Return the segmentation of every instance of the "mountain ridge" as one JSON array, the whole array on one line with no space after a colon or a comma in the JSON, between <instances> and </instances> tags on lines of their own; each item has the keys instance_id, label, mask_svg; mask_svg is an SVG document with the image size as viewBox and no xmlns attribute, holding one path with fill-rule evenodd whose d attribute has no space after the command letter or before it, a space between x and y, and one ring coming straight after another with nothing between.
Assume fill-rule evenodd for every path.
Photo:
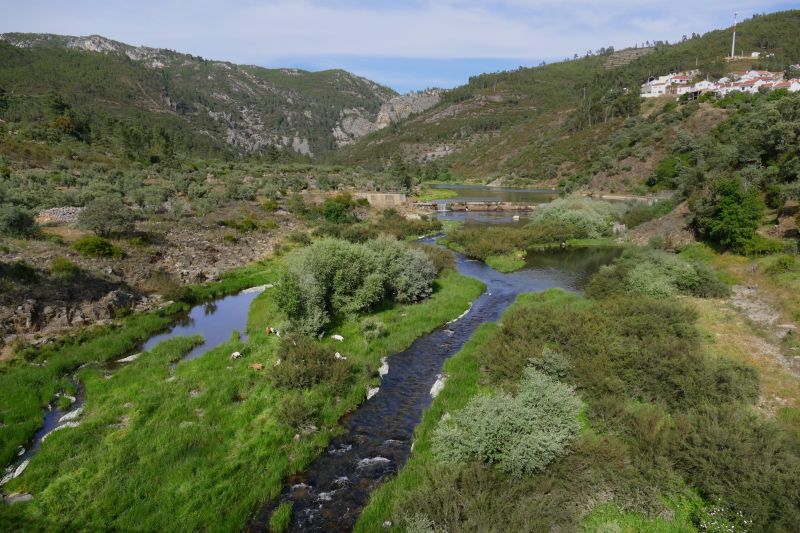
<instances>
[{"instance_id":1,"label":"mountain ridge","mask_svg":"<svg viewBox=\"0 0 800 533\"><path fill-rule=\"evenodd\" d=\"M124 123L136 122L137 113L161 115L151 121L138 116L140 122L153 122L171 132L173 137L187 137L191 139L177 142L189 152L202 145L200 152L210 155L267 153L276 158L274 148L310 157L328 152L355 141L361 135L381 128L402 115L396 111L396 104L415 95L398 95L394 90L342 69L332 69L315 72L294 68L269 68L208 59L168 49L132 45L98 35L72 36L38 33L0 33L0 43L14 48L0 51L0 88L10 95L9 114L14 118L36 120L47 113L41 106L32 112L36 98L51 92L61 93L66 103L90 116L101 115L101 122L110 116ZM439 93L435 91L419 93L424 101ZM101 70L113 71L115 75L103 76ZM192 132L183 131L188 124Z\"/></svg>"}]
</instances>

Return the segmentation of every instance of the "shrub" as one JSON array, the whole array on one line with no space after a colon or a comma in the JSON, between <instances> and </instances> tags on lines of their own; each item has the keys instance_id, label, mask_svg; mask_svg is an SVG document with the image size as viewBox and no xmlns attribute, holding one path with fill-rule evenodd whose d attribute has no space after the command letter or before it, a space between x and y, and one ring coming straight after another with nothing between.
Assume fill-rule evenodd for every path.
<instances>
[{"instance_id":1,"label":"shrub","mask_svg":"<svg viewBox=\"0 0 800 533\"><path fill-rule=\"evenodd\" d=\"M310 236L305 232L301 230L294 230L288 234L287 239L292 242L302 245L309 245L312 241Z\"/></svg>"},{"instance_id":2,"label":"shrub","mask_svg":"<svg viewBox=\"0 0 800 533\"><path fill-rule=\"evenodd\" d=\"M361 327L362 334L365 340L370 341L383 337L387 334L387 330L385 324L377 318L369 317L362 322Z\"/></svg>"},{"instance_id":3,"label":"shrub","mask_svg":"<svg viewBox=\"0 0 800 533\"><path fill-rule=\"evenodd\" d=\"M331 348L323 345L306 336L294 334L283 336L278 351L280 363L272 369L271 378L276 386L293 389L306 389L322 383L329 384L336 392L344 390L348 383L350 376L350 365L344 360L335 358Z\"/></svg>"},{"instance_id":4,"label":"shrub","mask_svg":"<svg viewBox=\"0 0 800 533\"><path fill-rule=\"evenodd\" d=\"M120 198L113 196L104 196L96 199L89 203L79 215L78 223L81 227L95 232L98 236L106 237L116 233L129 233L134 230L136 215Z\"/></svg>"},{"instance_id":5,"label":"shrub","mask_svg":"<svg viewBox=\"0 0 800 533\"><path fill-rule=\"evenodd\" d=\"M634 204L622 215L621 220L628 228L634 228L644 223L667 214L675 207L675 203L671 200L666 200L649 205L639 202Z\"/></svg>"},{"instance_id":6,"label":"shrub","mask_svg":"<svg viewBox=\"0 0 800 533\"><path fill-rule=\"evenodd\" d=\"M80 267L65 257L55 257L50 263L50 271L52 275L64 279L72 279L76 277L80 274Z\"/></svg>"},{"instance_id":7,"label":"shrub","mask_svg":"<svg viewBox=\"0 0 800 533\"><path fill-rule=\"evenodd\" d=\"M24 237L32 235L35 231L35 223L33 217L30 212L17 206L6 205L0 207L0 234L11 236Z\"/></svg>"},{"instance_id":8,"label":"shrub","mask_svg":"<svg viewBox=\"0 0 800 533\"><path fill-rule=\"evenodd\" d=\"M782 254L775 257L768 265L765 270L766 273L770 275L777 275L796 271L800 270L800 263L795 256L784 254Z\"/></svg>"},{"instance_id":9,"label":"shrub","mask_svg":"<svg viewBox=\"0 0 800 533\"><path fill-rule=\"evenodd\" d=\"M122 250L115 246L107 239L97 236L88 236L76 240L73 244L73 249L85 256L90 257L122 257Z\"/></svg>"},{"instance_id":10,"label":"shrub","mask_svg":"<svg viewBox=\"0 0 800 533\"><path fill-rule=\"evenodd\" d=\"M456 265L455 256L451 251L440 246L436 246L427 244L422 244L418 243L414 246L423 251L434 266L438 274L439 273L445 270L456 270Z\"/></svg>"},{"instance_id":11,"label":"shrub","mask_svg":"<svg viewBox=\"0 0 800 533\"><path fill-rule=\"evenodd\" d=\"M287 270L281 277L281 290L275 293L276 304L289 318L293 329L315 335L328 324L334 315L362 313L385 300L401 302L412 302L426 297L431 292L436 273L435 267L423 252L396 241L381 239L361 244L326 238L293 253L287 262Z\"/></svg>"},{"instance_id":12,"label":"shrub","mask_svg":"<svg viewBox=\"0 0 800 533\"><path fill-rule=\"evenodd\" d=\"M586 289L588 295L594 298L602 298L621 293L636 293L659 298L669 297L678 294L684 294L702 297L719 297L727 294L728 290L725 285L710 268L701 263L688 261L680 256L657 250L627 250L612 265L604 266L590 281Z\"/></svg>"},{"instance_id":13,"label":"shrub","mask_svg":"<svg viewBox=\"0 0 800 533\"><path fill-rule=\"evenodd\" d=\"M418 249L412 248L400 242L385 238L369 241L366 246L375 251L379 259L381 272L384 278L384 282L387 287L389 296L392 300L403 303L415 302L425 298L432 292L432 285L437 273L436 269L432 262L424 252Z\"/></svg>"},{"instance_id":14,"label":"shrub","mask_svg":"<svg viewBox=\"0 0 800 533\"><path fill-rule=\"evenodd\" d=\"M332 198L326 199L320 208L320 212L326 221L336 223L352 222L355 218L353 211L356 205L349 193L341 193Z\"/></svg>"},{"instance_id":15,"label":"shrub","mask_svg":"<svg viewBox=\"0 0 800 533\"><path fill-rule=\"evenodd\" d=\"M562 454L567 446L576 436L580 428L577 418L583 405L573 389L532 368L527 368L516 396L501 391L494 396L479 395L473 398L464 409L443 420L434 433L432 443L435 455L444 462L457 464L476 459L495 466L503 472L516 477L533 474L542 471L549 463Z\"/></svg>"},{"instance_id":16,"label":"shrub","mask_svg":"<svg viewBox=\"0 0 800 533\"><path fill-rule=\"evenodd\" d=\"M699 408L691 418L690 430L682 441L676 458L678 467L690 482L701 488L701 495L708 499L720 501L726 507L740 511L748 521L752 521L751 529L757 531L792 531L800 521L800 498L796 481L800 478L800 457L797 439L785 433L775 424L748 410L732 405L710 405Z\"/></svg>"},{"instance_id":17,"label":"shrub","mask_svg":"<svg viewBox=\"0 0 800 533\"><path fill-rule=\"evenodd\" d=\"M545 346L542 351L541 357L535 357L530 360L531 366L554 379L562 379L566 377L569 366L569 360L561 353Z\"/></svg>"},{"instance_id":18,"label":"shrub","mask_svg":"<svg viewBox=\"0 0 800 533\"><path fill-rule=\"evenodd\" d=\"M310 425L318 423L320 411L320 406L315 404L308 400L303 392L299 391L286 391L282 399L276 409L276 416L279 421L289 427L294 431L299 430Z\"/></svg>"},{"instance_id":19,"label":"shrub","mask_svg":"<svg viewBox=\"0 0 800 533\"><path fill-rule=\"evenodd\" d=\"M766 238L755 233L751 238L740 241L737 250L740 253L747 256L763 256L783 252L784 250L784 244L780 241Z\"/></svg>"},{"instance_id":20,"label":"shrub","mask_svg":"<svg viewBox=\"0 0 800 533\"><path fill-rule=\"evenodd\" d=\"M606 202L583 199L558 199L538 207L531 217L528 227L534 228L545 222L561 225L571 230L577 236L571 238L598 238L611 235L613 222L626 209L625 205L616 205Z\"/></svg>"},{"instance_id":21,"label":"shrub","mask_svg":"<svg viewBox=\"0 0 800 533\"><path fill-rule=\"evenodd\" d=\"M278 210L278 202L273 199L269 199L264 201L261 205L262 209L268 213L272 213Z\"/></svg>"}]
</instances>

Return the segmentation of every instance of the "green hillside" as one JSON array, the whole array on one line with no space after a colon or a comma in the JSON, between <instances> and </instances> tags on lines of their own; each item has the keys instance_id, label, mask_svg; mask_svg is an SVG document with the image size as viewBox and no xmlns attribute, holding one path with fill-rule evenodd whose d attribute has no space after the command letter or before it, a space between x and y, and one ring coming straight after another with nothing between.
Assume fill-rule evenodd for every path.
<instances>
[{"instance_id":1,"label":"green hillside","mask_svg":"<svg viewBox=\"0 0 800 533\"><path fill-rule=\"evenodd\" d=\"M210 60L167 50L131 46L101 37L71 37L35 34L5 34L0 37L0 125L14 132L18 141L68 142L70 137L96 146L99 152L124 153L133 158L162 158L176 152L194 156L227 156L237 154L265 154L277 159L276 148L304 156L323 154L337 147L333 131L340 123L346 108L369 120L374 120L381 105L395 94L392 90L341 70L310 72L293 69L267 69ZM19 150L37 163L45 163L48 154L43 154L44 161L36 161L34 149L28 146L4 148L5 155L17 159Z\"/></svg>"},{"instance_id":2,"label":"green hillside","mask_svg":"<svg viewBox=\"0 0 800 533\"><path fill-rule=\"evenodd\" d=\"M504 176L509 182L557 184L588 171L627 117L643 115L638 87L651 75L665 74L674 70L697 68L712 76L720 76L728 70L750 68L781 70L800 60L800 10L755 17L739 24L736 47L741 51L761 51L762 59L726 63L723 59L730 51L730 29L716 30L675 44L657 43L651 50L601 50L600 54L543 66L475 76L465 85L447 93L439 105L402 123L367 136L338 155L343 163L378 166L387 165L401 156L407 161L421 164L420 174L429 178L441 178L443 168L459 178L485 181Z\"/></svg>"}]
</instances>

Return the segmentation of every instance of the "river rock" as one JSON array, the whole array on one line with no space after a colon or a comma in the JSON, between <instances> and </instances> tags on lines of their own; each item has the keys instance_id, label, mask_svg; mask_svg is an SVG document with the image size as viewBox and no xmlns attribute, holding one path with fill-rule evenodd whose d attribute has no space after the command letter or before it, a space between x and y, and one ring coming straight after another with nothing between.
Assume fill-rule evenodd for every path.
<instances>
[{"instance_id":1,"label":"river rock","mask_svg":"<svg viewBox=\"0 0 800 533\"><path fill-rule=\"evenodd\" d=\"M17 503L27 502L32 500L33 498L32 494L28 493L12 493L7 495L3 497L4 502L8 505L13 505Z\"/></svg>"},{"instance_id":2,"label":"river rock","mask_svg":"<svg viewBox=\"0 0 800 533\"><path fill-rule=\"evenodd\" d=\"M430 391L431 398L436 398L443 389L445 385L446 381L446 377L441 374L437 374L437 378L432 387Z\"/></svg>"},{"instance_id":3,"label":"river rock","mask_svg":"<svg viewBox=\"0 0 800 533\"><path fill-rule=\"evenodd\" d=\"M115 362L120 363L129 363L134 361L138 359L142 354L141 353L137 353L121 359L120 359Z\"/></svg>"},{"instance_id":4,"label":"river rock","mask_svg":"<svg viewBox=\"0 0 800 533\"><path fill-rule=\"evenodd\" d=\"M379 367L378 372L380 377L382 378L386 375L387 375L389 371L389 367L387 359L387 357L382 357L381 360L381 367Z\"/></svg>"},{"instance_id":5,"label":"river rock","mask_svg":"<svg viewBox=\"0 0 800 533\"><path fill-rule=\"evenodd\" d=\"M59 424L69 421L74 420L79 417L82 413L84 409L82 406L62 416L59 420Z\"/></svg>"},{"instance_id":6,"label":"river rock","mask_svg":"<svg viewBox=\"0 0 800 533\"><path fill-rule=\"evenodd\" d=\"M80 426L79 422L72 421L68 421L58 426L51 431L43 436L41 442L44 442L48 438L54 433L63 429L72 428Z\"/></svg>"},{"instance_id":7,"label":"river rock","mask_svg":"<svg viewBox=\"0 0 800 533\"><path fill-rule=\"evenodd\" d=\"M380 391L380 387L377 387L373 388L368 388L367 390L366 399L369 400L373 397Z\"/></svg>"}]
</instances>

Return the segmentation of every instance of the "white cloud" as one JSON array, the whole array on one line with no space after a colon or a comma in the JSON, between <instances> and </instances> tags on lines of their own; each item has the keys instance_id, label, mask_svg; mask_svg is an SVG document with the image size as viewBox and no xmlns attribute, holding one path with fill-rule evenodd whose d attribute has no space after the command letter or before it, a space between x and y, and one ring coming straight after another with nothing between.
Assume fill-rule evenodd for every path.
<instances>
[{"instance_id":1,"label":"white cloud","mask_svg":"<svg viewBox=\"0 0 800 533\"><path fill-rule=\"evenodd\" d=\"M744 0L699 3L687 0L674 0L668 3L636 0L601 1L583 0L420 0L408 2L368 1L279 0L271 1L240 0L227 2L163 0L69 2L49 0L39 2L0 0L0 31L35 31L74 34L98 33L135 44L167 47L208 57L260 64L273 58L332 55L445 58L476 57L532 58L537 57L558 58L609 45L620 47L655 39L677 40L681 35L727 25L734 8L747 15L770 8L763 3ZM780 3L773 3L772 9L780 9Z\"/></svg>"}]
</instances>

